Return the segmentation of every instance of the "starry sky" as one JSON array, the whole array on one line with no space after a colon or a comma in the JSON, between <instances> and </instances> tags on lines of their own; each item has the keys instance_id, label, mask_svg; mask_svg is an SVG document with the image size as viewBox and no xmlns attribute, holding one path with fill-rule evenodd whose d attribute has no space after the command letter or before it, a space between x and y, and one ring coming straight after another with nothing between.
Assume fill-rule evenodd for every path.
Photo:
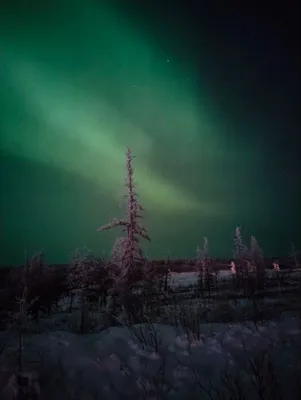
<instances>
[{"instance_id":1,"label":"starry sky","mask_svg":"<svg viewBox=\"0 0 301 400\"><path fill-rule=\"evenodd\" d=\"M240 225L246 241L254 234L267 256L289 253L291 240L301 246L300 131L300 70L298 10L287 1L287 8L259 9L232 7L222 8L197 1L69 0L12 0L1 3L0 12L0 265L24 262L24 252L44 251L49 263L66 263L76 248L86 246L98 255L107 255L120 231L96 233L98 227L125 213L123 205L126 145L134 152L135 178L145 217L144 224L153 240L143 248L149 258L180 257L193 258L197 247L207 235L212 255L229 258L232 253L231 245L236 225Z\"/></svg>"}]
</instances>

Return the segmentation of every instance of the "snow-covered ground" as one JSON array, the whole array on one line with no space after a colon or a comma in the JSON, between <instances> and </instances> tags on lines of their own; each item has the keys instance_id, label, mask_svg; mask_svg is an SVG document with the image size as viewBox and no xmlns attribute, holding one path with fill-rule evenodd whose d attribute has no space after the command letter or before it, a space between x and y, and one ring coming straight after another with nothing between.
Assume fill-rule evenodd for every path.
<instances>
[{"instance_id":1,"label":"snow-covered ground","mask_svg":"<svg viewBox=\"0 0 301 400\"><path fill-rule=\"evenodd\" d=\"M168 279L168 283L172 288L183 287L197 284L198 276L198 272L186 272L176 273L172 272ZM228 280L233 278L233 276L230 269L228 270L221 270L216 276L218 282L224 282ZM290 272L289 277L286 277L287 280L292 279L296 279L301 278L301 269ZM274 270L270 269L266 269L266 274L268 278L274 278L278 275Z\"/></svg>"},{"instance_id":2,"label":"snow-covered ground","mask_svg":"<svg viewBox=\"0 0 301 400\"><path fill-rule=\"evenodd\" d=\"M301 374L301 319L296 313L283 313L277 320L237 323L208 323L210 313L218 316L218 321L222 321L220 310L234 315L236 309L249 318L248 311L254 309L254 302L248 299L230 300L208 303L201 300L186 300L177 305L162 306L166 314L157 318L152 317L153 322L129 326L123 322L117 327L108 327L106 308L91 312L85 322L94 320L89 333L77 335L80 315L80 300L74 297L73 312L69 314L70 298L62 299L59 304L60 311L49 317L42 318L37 325L33 322L26 335L22 353L24 370L38 374L42 400L120 400L124 399L147 400L180 400L184 399L221 400L267 400L282 399L299 400L301 392L300 378ZM18 342L16 335L3 330L0 334L0 400L14 400L12 396L14 384L10 378L16 369ZM196 284L198 274L194 272L172 273L168 284L173 287L188 286ZM286 301L283 291L275 299L259 300L266 307L275 307L275 302ZM217 275L220 282L232 277L231 271L222 271ZM205 306L208 314L197 313L197 308ZM190 310L184 318L185 308ZM268 271L270 277L276 272ZM273 392L260 393L265 390Z\"/></svg>"},{"instance_id":3,"label":"snow-covered ground","mask_svg":"<svg viewBox=\"0 0 301 400\"><path fill-rule=\"evenodd\" d=\"M198 277L198 272L182 272L178 273L172 272L168 278L168 283L172 288L183 287L187 286L194 285L197 283ZM225 270L221 271L217 274L217 278L218 282L220 282L228 280L232 278L231 270L227 271L223 271Z\"/></svg>"},{"instance_id":4,"label":"snow-covered ground","mask_svg":"<svg viewBox=\"0 0 301 400\"><path fill-rule=\"evenodd\" d=\"M246 399L254 400L258 398L256 391L261 379L264 386L275 387L278 393L289 393L288 398L297 400L300 394L297 390L297 374L301 372L301 349L300 320L288 315L279 322L270 322L256 328L253 323L240 324L200 323L197 336L174 327L160 324L144 324L132 326L112 327L99 333L80 335L64 331L45 332L37 335L30 335L26 340L23 355L26 369L38 372L40 377L43 400L62 400L75 399L79 400L156 399L228 399L226 386L233 384L234 380L231 376L238 377ZM0 357L2 387L6 387L0 399L9 399L10 388L6 381L15 365L15 353L17 349L17 339L10 336ZM232 399L239 398L232 387ZM269 384L274 372L278 378ZM258 373L257 382L254 375L254 367ZM263 397L271 400L279 397ZM2 331L1 340L6 338ZM275 370L271 370L270 360ZM281 388L276 388L278 380Z\"/></svg>"}]
</instances>

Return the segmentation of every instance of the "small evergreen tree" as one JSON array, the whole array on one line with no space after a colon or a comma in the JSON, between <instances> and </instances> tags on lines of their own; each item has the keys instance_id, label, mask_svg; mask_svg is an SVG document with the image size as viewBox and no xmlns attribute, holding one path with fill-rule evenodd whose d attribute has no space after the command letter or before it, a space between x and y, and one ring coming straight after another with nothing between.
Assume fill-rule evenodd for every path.
<instances>
[{"instance_id":1,"label":"small evergreen tree","mask_svg":"<svg viewBox=\"0 0 301 400\"><path fill-rule=\"evenodd\" d=\"M199 269L198 285L201 292L204 287L205 283L205 282L209 283L209 262L210 264L209 255L209 245L207 237L204 237L203 248L201 248L198 246L196 251L197 255L197 265Z\"/></svg>"},{"instance_id":2,"label":"small evergreen tree","mask_svg":"<svg viewBox=\"0 0 301 400\"><path fill-rule=\"evenodd\" d=\"M233 239L233 248L234 246L233 252L236 269L235 280L236 278L236 284L237 290L243 285L244 292L246 292L246 283L244 278L248 276L248 262L250 258L249 252L247 247L244 243L241 233L241 229L238 225L236 228L235 235Z\"/></svg>"},{"instance_id":3,"label":"small evergreen tree","mask_svg":"<svg viewBox=\"0 0 301 400\"><path fill-rule=\"evenodd\" d=\"M263 261L263 252L259 245L255 236L251 236L250 247L250 252L252 260L256 263L256 262Z\"/></svg>"},{"instance_id":4,"label":"small evergreen tree","mask_svg":"<svg viewBox=\"0 0 301 400\"><path fill-rule=\"evenodd\" d=\"M241 235L241 229L238 225L236 228L235 235L233 240L234 250L234 258L239 260L244 258L247 257L248 253L248 250L246 246L243 241L243 239Z\"/></svg>"},{"instance_id":5,"label":"small evergreen tree","mask_svg":"<svg viewBox=\"0 0 301 400\"><path fill-rule=\"evenodd\" d=\"M86 263L89 259L90 253L84 252L77 250L72 256L71 264L69 269L69 273L67 277L67 281L70 292L70 312L72 312L73 299L75 295L80 295L80 307L81 311L80 315L79 328L81 334L83 334L85 325L86 317L86 296L88 291L89 285L89 280L92 269L90 265Z\"/></svg>"},{"instance_id":6,"label":"small evergreen tree","mask_svg":"<svg viewBox=\"0 0 301 400\"><path fill-rule=\"evenodd\" d=\"M291 244L291 250L290 257L292 258L293 262L294 268L298 268L299 264L299 256L300 254L298 250L297 251L294 243L293 241Z\"/></svg>"}]
</instances>

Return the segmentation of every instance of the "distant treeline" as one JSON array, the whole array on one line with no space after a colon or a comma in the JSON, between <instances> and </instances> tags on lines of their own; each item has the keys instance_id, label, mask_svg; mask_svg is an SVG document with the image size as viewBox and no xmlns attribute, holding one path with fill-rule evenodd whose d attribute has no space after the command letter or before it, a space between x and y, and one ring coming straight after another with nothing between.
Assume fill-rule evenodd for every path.
<instances>
[{"instance_id":1,"label":"distant treeline","mask_svg":"<svg viewBox=\"0 0 301 400\"><path fill-rule=\"evenodd\" d=\"M192 272L199 269L197 265L197 259L155 259L153 260L146 260L147 263L153 266L158 269L158 273L162 273L166 271L166 268L170 269L171 272ZM294 268L295 266L292 258L287 256L288 257L274 257L264 258L264 263L267 268L273 268L273 263L275 262L279 264L280 269L283 268L287 269ZM234 258L225 259L217 258L210 258L209 261L212 266L216 269L221 270L229 270L231 261L235 261ZM14 265L6 266L0 266L0 276L2 276L5 271L8 272L13 268L23 268L24 265ZM54 264L49 264L45 263L45 265L55 269L61 269L63 270L69 267L70 263ZM93 262L86 262L87 266Z\"/></svg>"}]
</instances>

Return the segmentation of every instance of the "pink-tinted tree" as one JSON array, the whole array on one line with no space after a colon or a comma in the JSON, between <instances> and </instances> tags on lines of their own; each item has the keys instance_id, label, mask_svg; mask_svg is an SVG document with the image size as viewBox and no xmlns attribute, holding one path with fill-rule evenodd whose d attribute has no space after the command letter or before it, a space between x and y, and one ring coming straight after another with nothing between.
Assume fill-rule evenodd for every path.
<instances>
[{"instance_id":1,"label":"pink-tinted tree","mask_svg":"<svg viewBox=\"0 0 301 400\"><path fill-rule=\"evenodd\" d=\"M113 219L113 221L99 228L98 231L103 231L111 229L115 227L121 227L126 236L117 239L112 252L112 263L116 263L119 268L118 276L116 274L116 286L120 285L123 286L126 280L127 282L131 274L132 276L136 265L144 263L144 258L142 250L140 246L139 239L143 238L144 239L150 240L149 236L146 230L140 222L142 217L141 213L143 209L138 199L138 195L135 190L134 176L134 172L132 164L133 156L130 148L128 148L126 154L126 181L125 185L127 189L127 194L125 195L126 205L126 216L121 219Z\"/></svg>"}]
</instances>

